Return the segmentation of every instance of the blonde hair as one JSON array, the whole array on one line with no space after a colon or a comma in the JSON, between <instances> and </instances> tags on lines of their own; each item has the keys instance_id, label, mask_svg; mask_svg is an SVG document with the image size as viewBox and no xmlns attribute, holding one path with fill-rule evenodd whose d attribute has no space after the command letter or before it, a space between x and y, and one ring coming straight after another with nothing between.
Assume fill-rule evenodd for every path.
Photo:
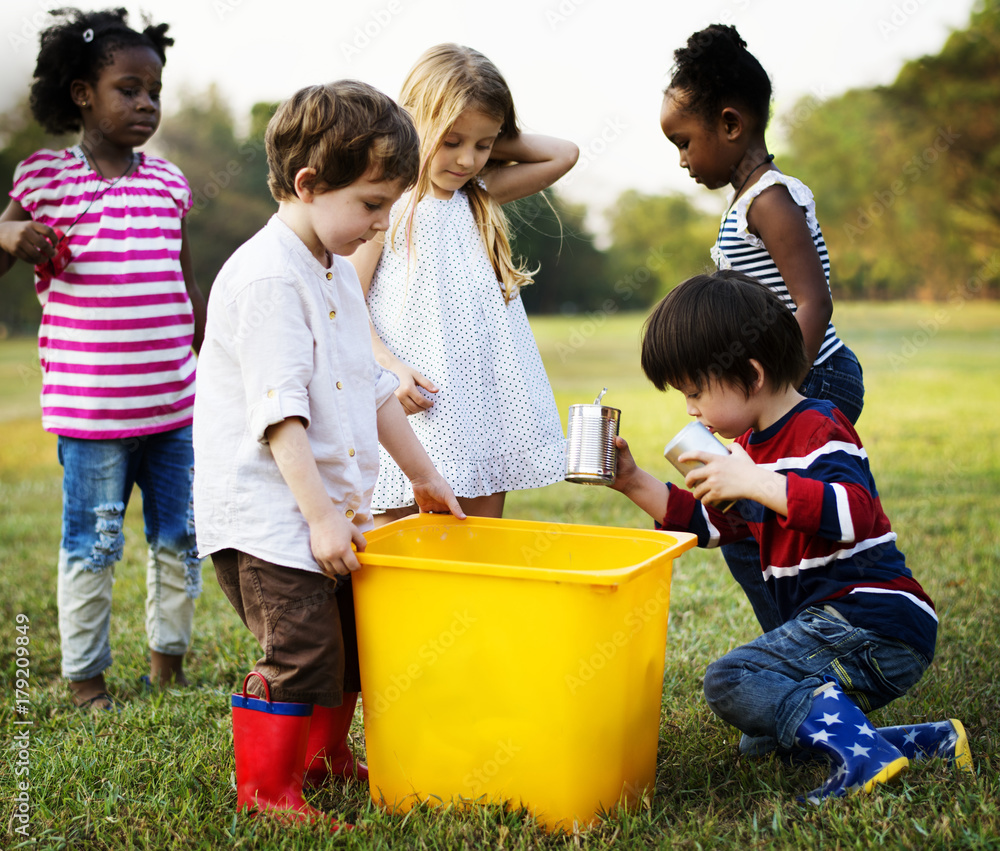
<instances>
[{"instance_id":1,"label":"blonde hair","mask_svg":"<svg viewBox=\"0 0 1000 851\"><path fill-rule=\"evenodd\" d=\"M302 168L313 168L317 174L311 183L317 192L341 188L350 184L372 169L377 170L379 180L400 180L407 188L415 182L418 170L419 141L410 116L385 94L365 83L352 80L342 80L333 83L302 88L279 106L266 127L265 144L268 167L268 186L274 199L279 202L296 198L295 177Z\"/></svg>"},{"instance_id":2,"label":"blonde hair","mask_svg":"<svg viewBox=\"0 0 1000 851\"><path fill-rule=\"evenodd\" d=\"M465 109L476 109L501 122L500 138L515 138L520 134L511 93L501 73L491 61L474 49L450 42L430 48L418 59L405 80L400 95L400 103L413 118L420 140L420 165L415 187L393 227L391 241L393 245L398 227L404 219L409 261L413 260L413 231L416 206L431 190L430 164L452 126ZM532 283L534 273L515 261L512 255L508 222L502 208L480 183L477 174L462 189L468 197L473 216L504 296L505 303L516 297L520 289ZM490 160L484 171L498 168L501 164Z\"/></svg>"}]
</instances>

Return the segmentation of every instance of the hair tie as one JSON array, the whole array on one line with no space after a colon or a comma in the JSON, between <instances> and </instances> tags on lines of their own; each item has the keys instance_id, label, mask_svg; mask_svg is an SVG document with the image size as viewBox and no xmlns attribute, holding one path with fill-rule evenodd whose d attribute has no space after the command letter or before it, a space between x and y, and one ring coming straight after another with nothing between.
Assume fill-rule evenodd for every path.
<instances>
[{"instance_id":1,"label":"hair tie","mask_svg":"<svg viewBox=\"0 0 1000 851\"><path fill-rule=\"evenodd\" d=\"M94 32L92 28L89 28L83 32L82 36L84 41L88 43L92 42L94 37Z\"/></svg>"}]
</instances>

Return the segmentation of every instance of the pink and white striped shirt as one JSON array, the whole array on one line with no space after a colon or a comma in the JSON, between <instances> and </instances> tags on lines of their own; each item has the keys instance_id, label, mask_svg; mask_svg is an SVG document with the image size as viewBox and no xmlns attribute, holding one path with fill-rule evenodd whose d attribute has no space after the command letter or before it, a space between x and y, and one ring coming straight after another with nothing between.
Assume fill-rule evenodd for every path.
<instances>
[{"instance_id":1,"label":"pink and white striped shirt","mask_svg":"<svg viewBox=\"0 0 1000 851\"><path fill-rule=\"evenodd\" d=\"M169 161L140 153L138 167L120 181L105 180L90 167L79 145L60 151L41 149L18 165L10 195L37 221L65 231L72 257L66 269L47 281L35 280L43 312L39 333L39 354L43 376L41 400L43 428L59 435L92 439L131 437L171 430L191 424L195 386L194 317L180 263L182 240L181 221L192 205L191 191L181 171Z\"/></svg>"}]
</instances>

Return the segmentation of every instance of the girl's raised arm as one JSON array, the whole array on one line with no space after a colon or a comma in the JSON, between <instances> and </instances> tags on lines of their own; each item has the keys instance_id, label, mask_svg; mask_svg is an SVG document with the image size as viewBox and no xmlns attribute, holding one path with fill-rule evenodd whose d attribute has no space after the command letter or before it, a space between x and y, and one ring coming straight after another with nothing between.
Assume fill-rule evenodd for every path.
<instances>
[{"instance_id":1,"label":"girl's raised arm","mask_svg":"<svg viewBox=\"0 0 1000 851\"><path fill-rule=\"evenodd\" d=\"M550 186L571 169L579 157L579 148L572 142L548 136L522 134L514 138L499 138L493 147L490 158L514 164L483 172L482 178L490 195L501 205L539 192Z\"/></svg>"}]
</instances>

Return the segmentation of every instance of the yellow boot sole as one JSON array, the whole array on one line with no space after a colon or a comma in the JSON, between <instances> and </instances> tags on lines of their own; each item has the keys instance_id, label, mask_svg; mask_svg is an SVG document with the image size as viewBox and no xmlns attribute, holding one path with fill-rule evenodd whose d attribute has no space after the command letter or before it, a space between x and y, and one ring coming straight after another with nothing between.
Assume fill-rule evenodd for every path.
<instances>
[{"instance_id":1,"label":"yellow boot sole","mask_svg":"<svg viewBox=\"0 0 1000 851\"><path fill-rule=\"evenodd\" d=\"M868 793L872 791L875 786L891 782L897 778L909 765L908 757L902 756L887 765L877 774L863 785L857 788L857 793Z\"/></svg>"}]
</instances>

